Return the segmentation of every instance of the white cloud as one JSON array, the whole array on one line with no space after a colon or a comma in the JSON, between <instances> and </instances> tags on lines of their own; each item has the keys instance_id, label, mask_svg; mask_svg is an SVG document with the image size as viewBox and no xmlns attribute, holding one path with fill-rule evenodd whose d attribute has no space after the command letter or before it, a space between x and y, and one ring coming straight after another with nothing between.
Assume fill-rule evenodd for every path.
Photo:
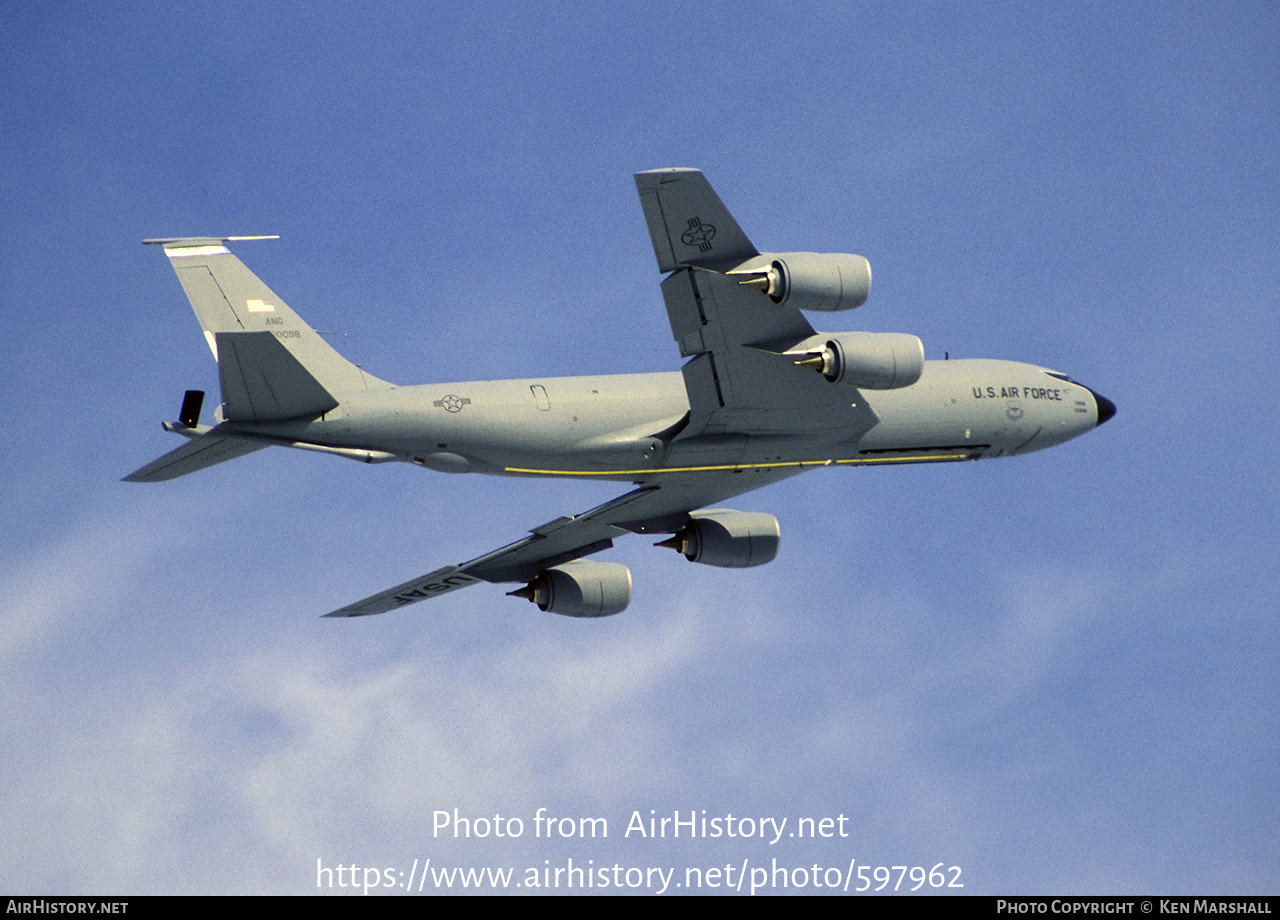
<instances>
[{"instance_id":1,"label":"white cloud","mask_svg":"<svg viewBox=\"0 0 1280 920\"><path fill-rule=\"evenodd\" d=\"M313 631L290 616L262 623L239 617L234 636L216 628L191 636L191 648L148 648L121 664L102 654L97 618L143 628L156 616L132 610L173 556L174 535L152 519L93 525L2 573L15 590L0 693L10 717L0 741L6 824L0 835L0 883L22 892L310 891L316 858L398 865L429 854L473 865L488 859L539 864L552 850L528 836L538 806L562 815L605 816L612 822L611 849L631 808L724 807L810 815L849 814L861 852L956 860L977 871L1031 831L1027 815L1064 823L1074 806L1042 781L1056 777L1052 758L1080 739L1069 730L1047 740L1008 732L1008 720L1063 711L1053 687L1086 660L1114 589L1104 575L1028 567L1012 574L988 618L952 632L954 644L927 639L954 614L912 597L860 598L856 609L814 611L781 583L648 560L638 564L647 600L623 616L592 624L545 616L493 617L508 602L479 587L444 620L401 618ZM464 817L521 817L528 831L521 842L432 840L432 813L456 808ZM224 622L246 599L227 595L225 611L203 610L203 622ZM1068 851L1084 829L1049 825ZM1025 871L1017 854L1000 854L1000 871ZM1144 596L1152 590L1129 579L1124 596ZM662 857L685 859L701 853L669 849ZM966 746L953 756L949 738Z\"/></svg>"},{"instance_id":2,"label":"white cloud","mask_svg":"<svg viewBox=\"0 0 1280 920\"><path fill-rule=\"evenodd\" d=\"M0 611L0 667L5 667L60 631L115 608L139 570L150 562L158 545L174 539L175 533L154 514L144 511L130 517L82 521L78 527L50 548L30 552L26 557L9 562L0 572L0 596L6 599Z\"/></svg>"},{"instance_id":3,"label":"white cloud","mask_svg":"<svg viewBox=\"0 0 1280 920\"><path fill-rule=\"evenodd\" d=\"M620 790L661 789L677 771L667 733L667 687L711 648L724 650L724 637L711 642L693 611L684 610L583 641L552 629L535 629L470 653L449 649L390 656L386 665L354 666L342 638L302 648L284 627L263 648L207 649L177 663L163 656L78 699L51 698L32 680L9 673L3 696L25 719L10 727L6 830L0 837L1 880L11 890L120 892L305 890L316 858L400 861L429 841L433 811L441 808L475 818L505 810L528 821L539 805L561 814L596 811ZM103 545L88 535L73 536L31 567L62 582L62 590L25 601L15 614L28 624L21 647L10 641L10 652L38 662L55 649L73 646L88 585L117 603L130 595L129 573L144 570L148 543L124 538L128 528L103 526L117 550L92 558L86 547Z\"/></svg>"}]
</instances>

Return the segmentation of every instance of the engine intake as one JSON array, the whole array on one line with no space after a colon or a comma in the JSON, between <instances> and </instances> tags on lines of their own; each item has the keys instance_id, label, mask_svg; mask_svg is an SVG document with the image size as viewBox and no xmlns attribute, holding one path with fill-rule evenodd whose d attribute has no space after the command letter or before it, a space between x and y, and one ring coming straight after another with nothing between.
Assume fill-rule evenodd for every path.
<instances>
[{"instance_id":1,"label":"engine intake","mask_svg":"<svg viewBox=\"0 0 1280 920\"><path fill-rule=\"evenodd\" d=\"M775 559L780 543L780 529L777 519L770 514L741 512L729 509L712 509L691 512L692 521L669 539L655 545L676 549L692 562L728 568L746 568L765 564Z\"/></svg>"},{"instance_id":2,"label":"engine intake","mask_svg":"<svg viewBox=\"0 0 1280 920\"><path fill-rule=\"evenodd\" d=\"M773 260L767 265L736 270L730 274L750 276L738 283L760 289L775 302L803 310L830 312L852 309L862 305L869 296L872 281L869 261L860 255L836 253L830 254L798 252L791 253L767 254L764 258Z\"/></svg>"},{"instance_id":3,"label":"engine intake","mask_svg":"<svg viewBox=\"0 0 1280 920\"><path fill-rule=\"evenodd\" d=\"M788 354L805 356L795 364L821 372L829 382L867 389L896 389L912 385L920 379L924 366L923 344L917 336L901 333L848 332L816 336L801 343Z\"/></svg>"},{"instance_id":4,"label":"engine intake","mask_svg":"<svg viewBox=\"0 0 1280 920\"><path fill-rule=\"evenodd\" d=\"M616 614L626 609L631 599L632 583L629 569L623 564L576 560L552 567L544 571L523 588L509 593L509 596L523 597L536 604L541 610L574 617L601 617Z\"/></svg>"}]
</instances>

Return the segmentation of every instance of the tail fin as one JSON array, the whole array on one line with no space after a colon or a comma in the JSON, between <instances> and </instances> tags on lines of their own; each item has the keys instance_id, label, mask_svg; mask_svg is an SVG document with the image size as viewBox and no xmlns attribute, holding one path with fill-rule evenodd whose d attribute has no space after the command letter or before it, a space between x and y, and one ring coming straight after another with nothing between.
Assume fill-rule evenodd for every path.
<instances>
[{"instance_id":1,"label":"tail fin","mask_svg":"<svg viewBox=\"0 0 1280 920\"><path fill-rule=\"evenodd\" d=\"M230 241L275 238L268 237L148 239L144 243L162 245L197 316L219 368L223 394L223 417L236 420L275 419L317 414L335 408L342 393L389 386L342 357L222 244Z\"/></svg>"}]
</instances>

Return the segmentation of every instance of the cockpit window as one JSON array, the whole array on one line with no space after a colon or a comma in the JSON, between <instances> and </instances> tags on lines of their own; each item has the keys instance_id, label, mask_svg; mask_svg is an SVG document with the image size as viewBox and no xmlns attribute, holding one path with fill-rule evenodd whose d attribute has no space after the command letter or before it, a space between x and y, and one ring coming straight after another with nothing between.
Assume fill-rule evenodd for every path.
<instances>
[{"instance_id":1,"label":"cockpit window","mask_svg":"<svg viewBox=\"0 0 1280 920\"><path fill-rule=\"evenodd\" d=\"M1048 376L1070 383L1077 385L1082 385L1065 374L1049 371L1044 371Z\"/></svg>"}]
</instances>

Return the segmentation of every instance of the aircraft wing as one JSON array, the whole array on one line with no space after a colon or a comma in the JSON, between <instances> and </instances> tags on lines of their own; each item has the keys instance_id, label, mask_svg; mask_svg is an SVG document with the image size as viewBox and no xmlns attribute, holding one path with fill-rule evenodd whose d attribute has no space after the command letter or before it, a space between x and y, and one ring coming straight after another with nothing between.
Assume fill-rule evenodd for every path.
<instances>
[{"instance_id":1,"label":"aircraft wing","mask_svg":"<svg viewBox=\"0 0 1280 920\"><path fill-rule=\"evenodd\" d=\"M682 367L692 415L683 437L740 432L759 434L842 429L841 436L857 436L878 421L853 389L828 384L821 375L795 365L796 357L782 354L816 333L799 309L775 302L758 288L740 283L771 261L757 251L700 171L693 169L660 169L634 175L660 270L671 273L661 285L674 337L683 355L692 359Z\"/></svg>"},{"instance_id":2,"label":"aircraft wing","mask_svg":"<svg viewBox=\"0 0 1280 920\"><path fill-rule=\"evenodd\" d=\"M835 442L857 437L878 421L855 388L833 385L783 352L816 335L798 308L776 303L759 288L738 283L772 264L771 257L760 255L698 169L666 169L636 174L635 178L660 269L673 273L661 284L672 330L683 354L692 358L682 369L690 405L689 421L673 438L695 452L699 443L718 443L718 435L785 435L800 432ZM582 514L558 518L534 529L523 539L461 564L446 566L326 615L338 618L381 613L480 582L522 582L535 580L544 570L609 548L616 537L630 533L674 533L690 522L690 512L802 472L803 464L770 467L759 464L745 477L740 469L662 469L637 479L639 488Z\"/></svg>"},{"instance_id":3,"label":"aircraft wing","mask_svg":"<svg viewBox=\"0 0 1280 920\"><path fill-rule=\"evenodd\" d=\"M786 467L765 472L748 480L738 476L694 476L664 479L660 484L643 484L638 488L577 516L563 516L533 529L527 537L459 565L448 565L332 612L326 617L350 617L383 613L477 583L529 582L547 568L611 548L613 539L629 533L674 533L690 521L689 512L801 472L801 467Z\"/></svg>"}]
</instances>

